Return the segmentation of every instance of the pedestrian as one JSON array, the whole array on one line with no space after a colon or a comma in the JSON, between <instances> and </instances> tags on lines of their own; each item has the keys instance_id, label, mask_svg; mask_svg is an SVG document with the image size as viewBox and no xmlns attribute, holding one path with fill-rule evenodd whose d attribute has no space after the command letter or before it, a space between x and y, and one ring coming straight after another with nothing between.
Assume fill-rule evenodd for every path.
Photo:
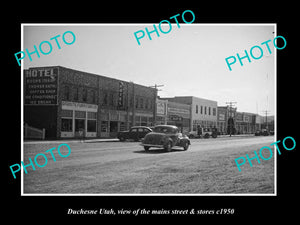
<instances>
[{"instance_id":1,"label":"pedestrian","mask_svg":"<svg viewBox=\"0 0 300 225\"><path fill-rule=\"evenodd\" d=\"M79 134L80 142L82 142L83 144L84 140L84 129L82 128L79 129Z\"/></svg>"}]
</instances>

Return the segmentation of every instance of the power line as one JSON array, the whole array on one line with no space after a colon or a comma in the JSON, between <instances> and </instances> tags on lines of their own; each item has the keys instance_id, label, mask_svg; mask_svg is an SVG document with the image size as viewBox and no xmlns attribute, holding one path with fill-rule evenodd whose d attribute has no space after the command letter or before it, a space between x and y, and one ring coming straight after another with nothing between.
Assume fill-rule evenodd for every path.
<instances>
[{"instance_id":1,"label":"power line","mask_svg":"<svg viewBox=\"0 0 300 225\"><path fill-rule=\"evenodd\" d=\"M233 122L232 113L232 109L235 104L237 104L237 102L235 102L229 101L231 102L226 102L227 106L229 106L229 117L228 122L229 130L230 138L233 132L234 125ZM229 122L230 120L230 124Z\"/></svg>"},{"instance_id":2,"label":"power line","mask_svg":"<svg viewBox=\"0 0 300 225\"><path fill-rule=\"evenodd\" d=\"M153 114L153 125L156 125L157 107L156 103L157 97L157 92L159 91L163 91L160 89L157 88L159 87L161 87L165 86L161 84L159 85L155 84L154 86L150 86L148 87L155 88L156 92L155 90L154 99L154 105L153 109L154 107Z\"/></svg>"},{"instance_id":3,"label":"power line","mask_svg":"<svg viewBox=\"0 0 300 225\"><path fill-rule=\"evenodd\" d=\"M229 110L230 114L229 117L232 117L232 111L231 111L234 105L238 103L236 102L235 102L229 101L231 102L226 102L227 106L229 106Z\"/></svg>"},{"instance_id":4,"label":"power line","mask_svg":"<svg viewBox=\"0 0 300 225\"><path fill-rule=\"evenodd\" d=\"M266 128L268 131L268 125L267 116L270 111L268 110L263 110L265 111L261 111L265 113L266 121Z\"/></svg>"},{"instance_id":5,"label":"power line","mask_svg":"<svg viewBox=\"0 0 300 225\"><path fill-rule=\"evenodd\" d=\"M150 86L148 87L154 88L158 91L162 91L162 89L156 89L159 87L163 87L165 85L159 85L155 84L154 86Z\"/></svg>"}]
</instances>

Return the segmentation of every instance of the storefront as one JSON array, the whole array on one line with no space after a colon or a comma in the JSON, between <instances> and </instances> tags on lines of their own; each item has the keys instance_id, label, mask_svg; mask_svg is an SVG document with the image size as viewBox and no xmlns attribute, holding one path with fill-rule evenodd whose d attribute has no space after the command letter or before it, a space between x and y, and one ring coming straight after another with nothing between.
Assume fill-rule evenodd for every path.
<instances>
[{"instance_id":1,"label":"storefront","mask_svg":"<svg viewBox=\"0 0 300 225\"><path fill-rule=\"evenodd\" d=\"M116 137L118 132L119 131L123 131L127 129L129 125L127 125L127 116L126 112L120 111L113 111L101 109L100 112L100 120L99 118L100 124L100 137Z\"/></svg>"},{"instance_id":2,"label":"storefront","mask_svg":"<svg viewBox=\"0 0 300 225\"><path fill-rule=\"evenodd\" d=\"M167 104L167 124L172 125L174 125L178 127L182 133L186 133L190 131L190 124L191 118L190 120L191 114L190 109L190 105L179 103L169 101Z\"/></svg>"},{"instance_id":3,"label":"storefront","mask_svg":"<svg viewBox=\"0 0 300 225\"><path fill-rule=\"evenodd\" d=\"M62 101L61 106L61 137L69 137L67 138L76 137L97 137L97 117L98 105L83 103L74 102Z\"/></svg>"}]
</instances>

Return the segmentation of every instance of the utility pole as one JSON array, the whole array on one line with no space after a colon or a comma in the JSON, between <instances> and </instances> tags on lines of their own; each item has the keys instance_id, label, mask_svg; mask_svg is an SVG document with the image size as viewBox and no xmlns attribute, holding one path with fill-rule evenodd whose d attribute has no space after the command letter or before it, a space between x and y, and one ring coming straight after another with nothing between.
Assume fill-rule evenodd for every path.
<instances>
[{"instance_id":1,"label":"utility pole","mask_svg":"<svg viewBox=\"0 0 300 225\"><path fill-rule=\"evenodd\" d=\"M268 126L267 116L270 111L268 110L263 110L265 111L261 111L265 113L266 123L266 130L269 131Z\"/></svg>"},{"instance_id":2,"label":"utility pole","mask_svg":"<svg viewBox=\"0 0 300 225\"><path fill-rule=\"evenodd\" d=\"M228 122L229 130L230 138L233 132L234 125L234 121L232 117L232 107L236 104L238 103L236 102L235 102L229 101L231 102L226 102L227 106L229 106L229 117ZM229 122L230 120L230 124Z\"/></svg>"},{"instance_id":3,"label":"utility pole","mask_svg":"<svg viewBox=\"0 0 300 225\"><path fill-rule=\"evenodd\" d=\"M157 93L158 91L162 91L162 89L158 89L158 87L162 87L165 85L159 85L155 84L154 86L150 86L148 87L155 88L156 92L155 90L154 99L154 104L153 119L153 125L156 125L156 121L157 109L156 101L157 97Z\"/></svg>"}]
</instances>

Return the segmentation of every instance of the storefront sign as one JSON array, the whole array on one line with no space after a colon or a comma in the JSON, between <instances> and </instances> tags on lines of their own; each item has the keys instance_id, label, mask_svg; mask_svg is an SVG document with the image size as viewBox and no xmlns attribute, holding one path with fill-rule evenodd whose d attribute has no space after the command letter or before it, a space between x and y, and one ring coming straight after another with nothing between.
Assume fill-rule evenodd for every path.
<instances>
[{"instance_id":1,"label":"storefront sign","mask_svg":"<svg viewBox=\"0 0 300 225\"><path fill-rule=\"evenodd\" d=\"M175 121L182 121L183 118L177 115L171 115L169 116L170 120Z\"/></svg>"},{"instance_id":2,"label":"storefront sign","mask_svg":"<svg viewBox=\"0 0 300 225\"><path fill-rule=\"evenodd\" d=\"M120 81L119 83L119 87L118 102L118 107L121 108L124 106L124 83Z\"/></svg>"},{"instance_id":3,"label":"storefront sign","mask_svg":"<svg viewBox=\"0 0 300 225\"><path fill-rule=\"evenodd\" d=\"M157 114L162 115L166 115L166 101L157 100L156 104L157 104L156 110L157 108Z\"/></svg>"},{"instance_id":4,"label":"storefront sign","mask_svg":"<svg viewBox=\"0 0 300 225\"><path fill-rule=\"evenodd\" d=\"M219 119L218 117L219 121L225 121L225 114L221 113L223 114L220 113L219 115Z\"/></svg>"},{"instance_id":5,"label":"storefront sign","mask_svg":"<svg viewBox=\"0 0 300 225\"><path fill-rule=\"evenodd\" d=\"M74 102L62 101L62 109L69 110L82 110L92 112L97 112L98 108L98 105L84 103Z\"/></svg>"},{"instance_id":6,"label":"storefront sign","mask_svg":"<svg viewBox=\"0 0 300 225\"><path fill-rule=\"evenodd\" d=\"M250 120L249 116L245 115L244 116L244 122L250 122Z\"/></svg>"},{"instance_id":7,"label":"storefront sign","mask_svg":"<svg viewBox=\"0 0 300 225\"><path fill-rule=\"evenodd\" d=\"M24 104L31 105L57 105L57 95L58 73L58 68L50 68L48 69L34 69L24 70Z\"/></svg>"},{"instance_id":8,"label":"storefront sign","mask_svg":"<svg viewBox=\"0 0 300 225\"><path fill-rule=\"evenodd\" d=\"M243 122L243 114L239 113L237 113L236 116L236 121Z\"/></svg>"},{"instance_id":9,"label":"storefront sign","mask_svg":"<svg viewBox=\"0 0 300 225\"><path fill-rule=\"evenodd\" d=\"M184 115L188 116L190 115L190 111L187 109L180 108L168 107L168 113L181 114L186 114Z\"/></svg>"}]
</instances>

